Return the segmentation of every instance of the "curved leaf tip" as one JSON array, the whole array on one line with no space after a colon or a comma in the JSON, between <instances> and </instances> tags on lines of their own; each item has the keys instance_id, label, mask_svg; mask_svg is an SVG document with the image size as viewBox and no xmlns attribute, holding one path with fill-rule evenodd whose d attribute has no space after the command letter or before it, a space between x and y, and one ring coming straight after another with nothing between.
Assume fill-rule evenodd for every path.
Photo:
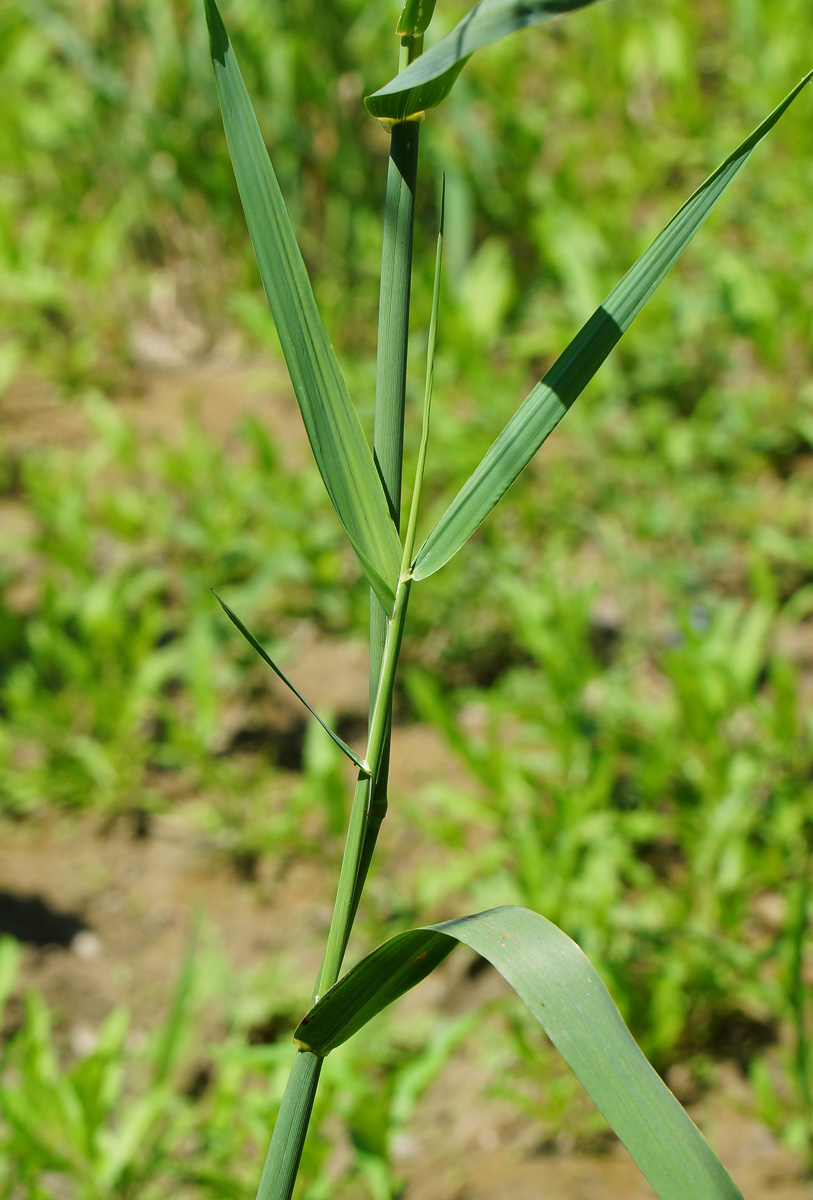
<instances>
[{"instance_id":1,"label":"curved leaf tip","mask_svg":"<svg viewBox=\"0 0 813 1200\"><path fill-rule=\"evenodd\" d=\"M568 936L543 917L524 908L503 907L399 934L361 961L312 1008L295 1032L298 1046L323 1056L358 1030L387 1005L426 977L450 952L456 941L465 943L495 966L528 1006L662 1200L742 1200L741 1194L694 1124L640 1051L592 964Z\"/></svg>"},{"instance_id":2,"label":"curved leaf tip","mask_svg":"<svg viewBox=\"0 0 813 1200\"><path fill-rule=\"evenodd\" d=\"M371 115L384 119L403 120L416 113L437 106L445 99L472 53L494 43L523 28L593 4L597 0L480 0L449 34L444 37L380 89L364 100ZM418 7L408 3L403 13Z\"/></svg>"}]
</instances>

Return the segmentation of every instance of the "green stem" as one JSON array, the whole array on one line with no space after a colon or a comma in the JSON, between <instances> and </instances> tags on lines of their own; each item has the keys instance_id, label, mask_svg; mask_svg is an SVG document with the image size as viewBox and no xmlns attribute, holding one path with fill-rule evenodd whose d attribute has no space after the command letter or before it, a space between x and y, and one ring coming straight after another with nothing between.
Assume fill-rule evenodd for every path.
<instances>
[{"instance_id":1,"label":"green stem","mask_svg":"<svg viewBox=\"0 0 813 1200\"><path fill-rule=\"evenodd\" d=\"M360 775L356 787L331 926L315 998L324 993L338 978L355 914L356 885L365 838L370 793L384 766L389 745L391 697L404 630L412 579L406 574L399 580L392 620L388 624L382 660L381 675L373 708L366 759L371 775ZM307 1051L299 1051L296 1055L275 1126L256 1200L289 1200L294 1186L318 1082L321 1060Z\"/></svg>"},{"instance_id":2,"label":"green stem","mask_svg":"<svg viewBox=\"0 0 813 1200\"><path fill-rule=\"evenodd\" d=\"M290 1200L296 1180L303 1147L313 1105L323 1060L307 1051L297 1051L279 1111L257 1193L257 1200Z\"/></svg>"},{"instance_id":3,"label":"green stem","mask_svg":"<svg viewBox=\"0 0 813 1200\"><path fill-rule=\"evenodd\" d=\"M314 1001L337 981L355 914L353 901L364 840L375 768L370 762L368 749L367 761L373 777L360 775L357 781L352 804L350 819L326 950L315 994Z\"/></svg>"},{"instance_id":4,"label":"green stem","mask_svg":"<svg viewBox=\"0 0 813 1200\"><path fill-rule=\"evenodd\" d=\"M391 137L385 209L377 355L374 454L396 528L400 527L404 419L415 195L417 176L419 122L395 124ZM403 633L411 580L401 579L391 620L373 593L370 600L370 727L366 760L371 776L361 774L357 781L328 941L315 993L322 994L337 980L383 818L386 813L391 723L392 689ZM256 1200L291 1200L319 1077L320 1060L301 1050L296 1056L280 1108ZM422 38L402 38L402 67L420 53ZM282 1155L283 1169L273 1168Z\"/></svg>"},{"instance_id":5,"label":"green stem","mask_svg":"<svg viewBox=\"0 0 813 1200\"><path fill-rule=\"evenodd\" d=\"M414 121L394 125L391 138L385 207L378 332L374 440L374 455L396 527L400 529L404 422L414 217L420 125ZM387 784L389 769L391 710L390 705L382 764L371 794L352 906L355 915L388 805ZM388 618L374 594L370 597L370 721L379 688ZM415 56L414 39L404 39L402 46L402 67Z\"/></svg>"},{"instance_id":6,"label":"green stem","mask_svg":"<svg viewBox=\"0 0 813 1200\"><path fill-rule=\"evenodd\" d=\"M395 676L405 625L411 580L407 575L399 580L392 619L388 623L381 667L381 673L370 721L366 759L370 775L360 775L354 796L347 838L325 957L320 975L318 994L322 995L338 978L356 910L357 886L365 841L371 795L388 761L391 704Z\"/></svg>"}]
</instances>

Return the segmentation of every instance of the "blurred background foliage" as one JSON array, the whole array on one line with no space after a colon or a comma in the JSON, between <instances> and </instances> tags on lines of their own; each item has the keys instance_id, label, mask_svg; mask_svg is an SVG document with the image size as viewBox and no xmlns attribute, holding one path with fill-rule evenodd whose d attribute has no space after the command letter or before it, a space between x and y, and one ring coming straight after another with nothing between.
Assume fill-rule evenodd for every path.
<instances>
[{"instance_id":1,"label":"blurred background foliage","mask_svg":"<svg viewBox=\"0 0 813 1200\"><path fill-rule=\"evenodd\" d=\"M789 113L558 433L467 550L416 592L397 722L431 725L471 781L395 793L412 838L431 851L391 877L382 916L370 904L363 936L371 942L413 922L504 902L536 907L582 942L659 1070L687 1065L701 1091L716 1060L732 1061L749 1081L752 1108L812 1166L809 1028L813 629L813 124L807 95ZM181 0L30 0L0 5L0 510L7 553L0 568L0 799L9 829L52 813L178 813L249 874L268 856L337 856L345 803L343 770L314 733L273 724L267 677L212 602L213 585L284 662L304 630L328 641L364 636L367 599L315 474L261 408L220 439L198 417L206 376L227 362L262 367L248 389L286 391L268 363L279 356L235 192L215 97L201 6ZM447 172L447 248L426 520L438 514L532 384L677 206L810 67L807 0L719 0L701 5L614 0L485 51L468 66L449 102L423 125L412 353L416 396L429 307L438 175ZM207 1086L189 1084L197 1059L128 1041L126 1016L114 1013L85 1057L62 1054L41 999L30 999L3 1047L2 1195L50 1196L49 1172L72 1181L70 1196L149 1195L237 1195L253 1175L240 1160L246 1145L264 1140L288 1055L285 1031L304 1001L293 984L245 982L247 1010L278 1022L283 1043L252 1044L225 968L192 969L172 1011L193 1044L200 1005L219 1005L220 1041L202 1042ZM396 9L364 0L231 0L227 20L329 327L364 421L371 417L386 136L360 100L394 71ZM331 1067L305 1184L307 1195L398 1194L392 1154L417 1100L468 1028L451 1018L436 1029L381 1023L373 1073L359 1074L350 1048ZM499 1004L493 1058L515 1081L513 1101L548 1121L585 1123L565 1082L534 1083L540 1039ZM168 378L177 396L188 373L189 401L179 437L145 436L137 409L160 406ZM323 1171L337 1109L354 1152ZM347 737L359 735L359 704L335 713ZM464 7L440 0L435 25L446 32ZM28 407L48 389L38 434L29 432ZM59 440L65 411L81 418L82 436ZM15 951L7 942L0 973L10 991ZM34 1111L53 1122L33 1138Z\"/></svg>"}]
</instances>

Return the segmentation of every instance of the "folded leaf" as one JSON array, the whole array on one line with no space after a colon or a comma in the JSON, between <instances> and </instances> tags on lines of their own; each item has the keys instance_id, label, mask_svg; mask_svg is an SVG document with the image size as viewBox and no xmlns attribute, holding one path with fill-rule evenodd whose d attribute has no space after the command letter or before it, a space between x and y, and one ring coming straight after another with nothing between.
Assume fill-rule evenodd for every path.
<instances>
[{"instance_id":1,"label":"folded leaf","mask_svg":"<svg viewBox=\"0 0 813 1200\"><path fill-rule=\"evenodd\" d=\"M413 566L414 579L423 579L444 565L460 548L492 510L575 401L694 236L760 140L772 129L789 105L813 77L812 71L690 198L601 305L510 420L417 553Z\"/></svg>"},{"instance_id":2,"label":"folded leaf","mask_svg":"<svg viewBox=\"0 0 813 1200\"><path fill-rule=\"evenodd\" d=\"M370 771L363 761L323 720L274 661L270 657L256 637L250 632L240 619L221 598L217 593L212 592L227 616L264 661L299 700L321 726L333 741L358 768L366 774Z\"/></svg>"},{"instance_id":3,"label":"folded leaf","mask_svg":"<svg viewBox=\"0 0 813 1200\"><path fill-rule=\"evenodd\" d=\"M212 58L230 155L262 279L311 446L331 500L373 588L387 611L393 606L401 556L400 545L376 468L320 315L290 220L226 31L214 0L205 0Z\"/></svg>"},{"instance_id":4,"label":"folded leaf","mask_svg":"<svg viewBox=\"0 0 813 1200\"><path fill-rule=\"evenodd\" d=\"M367 1023L375 1014L427 976L451 952L457 942L464 942L496 967L530 1009L662 1200L743 1200L737 1188L694 1124L640 1051L589 960L569 937L543 917L526 909L508 906L400 934L373 951L326 993L301 1022L294 1035L299 1047L323 1056Z\"/></svg>"},{"instance_id":5,"label":"folded leaf","mask_svg":"<svg viewBox=\"0 0 813 1200\"><path fill-rule=\"evenodd\" d=\"M386 85L364 100L368 111L376 117L398 120L438 105L447 96L471 53L493 43L522 28L592 4L596 0L480 0L452 31L429 49ZM424 3L405 6L400 24L418 20L416 9L421 8L427 27L434 6Z\"/></svg>"}]
</instances>

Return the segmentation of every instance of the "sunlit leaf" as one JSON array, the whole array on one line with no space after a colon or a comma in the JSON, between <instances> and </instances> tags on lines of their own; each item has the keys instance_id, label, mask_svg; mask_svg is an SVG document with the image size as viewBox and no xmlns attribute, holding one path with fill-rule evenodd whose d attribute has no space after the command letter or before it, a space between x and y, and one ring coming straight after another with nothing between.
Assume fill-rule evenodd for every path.
<instances>
[{"instance_id":1,"label":"sunlit leaf","mask_svg":"<svg viewBox=\"0 0 813 1200\"><path fill-rule=\"evenodd\" d=\"M299 1047L324 1056L364 1026L378 1012L425 978L462 941L495 966L533 1013L662 1200L742 1200L741 1194L695 1125L640 1051L590 961L570 938L543 917L526 909L508 906L400 934L373 951L321 998L299 1025L294 1036Z\"/></svg>"},{"instance_id":2,"label":"sunlit leaf","mask_svg":"<svg viewBox=\"0 0 813 1200\"><path fill-rule=\"evenodd\" d=\"M772 128L813 75L812 71L690 198L600 306L504 428L418 552L413 565L414 579L424 579L445 564L462 546L507 491L592 378L694 236L758 143Z\"/></svg>"},{"instance_id":3,"label":"sunlit leaf","mask_svg":"<svg viewBox=\"0 0 813 1200\"><path fill-rule=\"evenodd\" d=\"M452 31L424 53L386 85L364 100L370 114L380 118L401 119L438 105L446 98L470 55L476 50L494 43L522 28L592 4L596 0L480 0ZM406 5L401 21L418 19L412 11L427 4ZM429 5L427 23L434 5Z\"/></svg>"},{"instance_id":4,"label":"sunlit leaf","mask_svg":"<svg viewBox=\"0 0 813 1200\"><path fill-rule=\"evenodd\" d=\"M400 545L373 458L354 409L318 308L288 214L227 34L214 0L206 0L212 57L230 154L261 276L312 449L328 493L373 588L387 611L392 608L401 558Z\"/></svg>"}]
</instances>

